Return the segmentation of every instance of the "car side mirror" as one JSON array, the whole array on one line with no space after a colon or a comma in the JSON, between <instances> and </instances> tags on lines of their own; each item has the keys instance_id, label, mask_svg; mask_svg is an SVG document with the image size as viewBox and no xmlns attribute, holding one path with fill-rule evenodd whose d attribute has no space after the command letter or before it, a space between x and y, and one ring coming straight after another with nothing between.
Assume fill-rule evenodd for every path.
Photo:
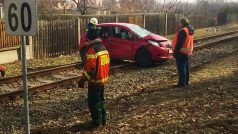
<instances>
[{"instance_id":1,"label":"car side mirror","mask_svg":"<svg viewBox=\"0 0 238 134\"><path fill-rule=\"evenodd\" d=\"M135 40L135 36L131 36L130 38L129 36L129 40L134 41Z\"/></svg>"}]
</instances>

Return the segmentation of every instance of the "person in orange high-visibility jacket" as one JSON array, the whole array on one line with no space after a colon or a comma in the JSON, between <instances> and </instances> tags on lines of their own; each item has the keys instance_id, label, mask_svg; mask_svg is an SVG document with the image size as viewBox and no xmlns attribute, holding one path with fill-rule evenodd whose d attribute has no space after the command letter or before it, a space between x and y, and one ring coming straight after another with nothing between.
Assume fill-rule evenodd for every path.
<instances>
[{"instance_id":1,"label":"person in orange high-visibility jacket","mask_svg":"<svg viewBox=\"0 0 238 134\"><path fill-rule=\"evenodd\" d=\"M110 61L109 54L105 47L101 44L102 42L100 38L98 38L98 32L94 30L96 29L92 29L87 32L93 32L87 35L92 36L88 38L88 39L92 40L87 42L88 48L87 55L86 53L85 59L86 61L84 66L84 70L82 74L82 78L79 82L79 87L83 88L84 86L85 81L88 81L88 105L91 115L92 123L92 127L95 128L99 127L102 125L106 125L106 118L105 101L104 96L105 84L108 83L109 77Z\"/></svg>"},{"instance_id":2,"label":"person in orange high-visibility jacket","mask_svg":"<svg viewBox=\"0 0 238 134\"><path fill-rule=\"evenodd\" d=\"M193 39L194 29L189 23L188 19L186 18L182 18L179 23L178 26L179 31L176 34L173 40L172 44L172 48L174 53L174 57L176 58L176 62L179 76L179 80L177 85L175 86L178 87L183 87L187 85L189 85L189 78L190 74L189 63L189 56L192 55L193 49Z\"/></svg>"},{"instance_id":3,"label":"person in orange high-visibility jacket","mask_svg":"<svg viewBox=\"0 0 238 134\"><path fill-rule=\"evenodd\" d=\"M6 68L4 66L0 65L0 69L1 77L4 77L5 75L5 70Z\"/></svg>"}]
</instances>

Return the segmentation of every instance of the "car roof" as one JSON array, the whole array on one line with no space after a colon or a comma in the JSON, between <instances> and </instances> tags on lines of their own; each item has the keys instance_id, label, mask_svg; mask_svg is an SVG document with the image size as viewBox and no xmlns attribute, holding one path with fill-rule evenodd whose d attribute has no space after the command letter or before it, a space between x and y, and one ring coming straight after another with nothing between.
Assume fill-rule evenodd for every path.
<instances>
[{"instance_id":1,"label":"car roof","mask_svg":"<svg viewBox=\"0 0 238 134\"><path fill-rule=\"evenodd\" d=\"M124 23L103 23L96 25L99 26L116 26L129 27L134 25L136 24Z\"/></svg>"}]
</instances>

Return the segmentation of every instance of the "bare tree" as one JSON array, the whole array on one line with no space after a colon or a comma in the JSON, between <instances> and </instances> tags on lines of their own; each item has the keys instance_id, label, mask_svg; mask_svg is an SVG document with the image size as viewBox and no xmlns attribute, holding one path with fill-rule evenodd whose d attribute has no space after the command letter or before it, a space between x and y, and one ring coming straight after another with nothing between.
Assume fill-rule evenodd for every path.
<instances>
[{"instance_id":1,"label":"bare tree","mask_svg":"<svg viewBox=\"0 0 238 134\"><path fill-rule=\"evenodd\" d=\"M146 13L153 12L170 13L174 12L176 8L179 4L180 3L179 0L119 0L120 7L122 14L123 12L132 13Z\"/></svg>"},{"instance_id":2,"label":"bare tree","mask_svg":"<svg viewBox=\"0 0 238 134\"><path fill-rule=\"evenodd\" d=\"M87 8L88 10L87 3L88 5L88 0L72 0L76 5L77 11L78 11L83 15L87 13Z\"/></svg>"},{"instance_id":3,"label":"bare tree","mask_svg":"<svg viewBox=\"0 0 238 134\"><path fill-rule=\"evenodd\" d=\"M117 13L118 9L119 9L117 0L101 0L102 5L100 5L99 9L105 11L106 10L108 12L113 13Z\"/></svg>"},{"instance_id":4,"label":"bare tree","mask_svg":"<svg viewBox=\"0 0 238 134\"><path fill-rule=\"evenodd\" d=\"M166 13L171 13L175 11L177 6L180 4L179 0L160 0L160 4L158 5L161 5L159 9L159 12Z\"/></svg>"}]
</instances>

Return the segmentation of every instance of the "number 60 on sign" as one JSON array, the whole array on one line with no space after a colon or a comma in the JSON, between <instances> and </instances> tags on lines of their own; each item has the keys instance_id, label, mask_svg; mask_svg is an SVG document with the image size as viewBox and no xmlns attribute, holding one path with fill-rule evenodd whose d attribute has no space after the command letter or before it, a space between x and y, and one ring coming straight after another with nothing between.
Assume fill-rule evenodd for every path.
<instances>
[{"instance_id":1,"label":"number 60 on sign","mask_svg":"<svg viewBox=\"0 0 238 134\"><path fill-rule=\"evenodd\" d=\"M6 31L8 34L17 35L25 35L27 36L32 35L36 35L37 31L37 17L36 0L8 0L4 1L4 19L6 27Z\"/></svg>"}]
</instances>

